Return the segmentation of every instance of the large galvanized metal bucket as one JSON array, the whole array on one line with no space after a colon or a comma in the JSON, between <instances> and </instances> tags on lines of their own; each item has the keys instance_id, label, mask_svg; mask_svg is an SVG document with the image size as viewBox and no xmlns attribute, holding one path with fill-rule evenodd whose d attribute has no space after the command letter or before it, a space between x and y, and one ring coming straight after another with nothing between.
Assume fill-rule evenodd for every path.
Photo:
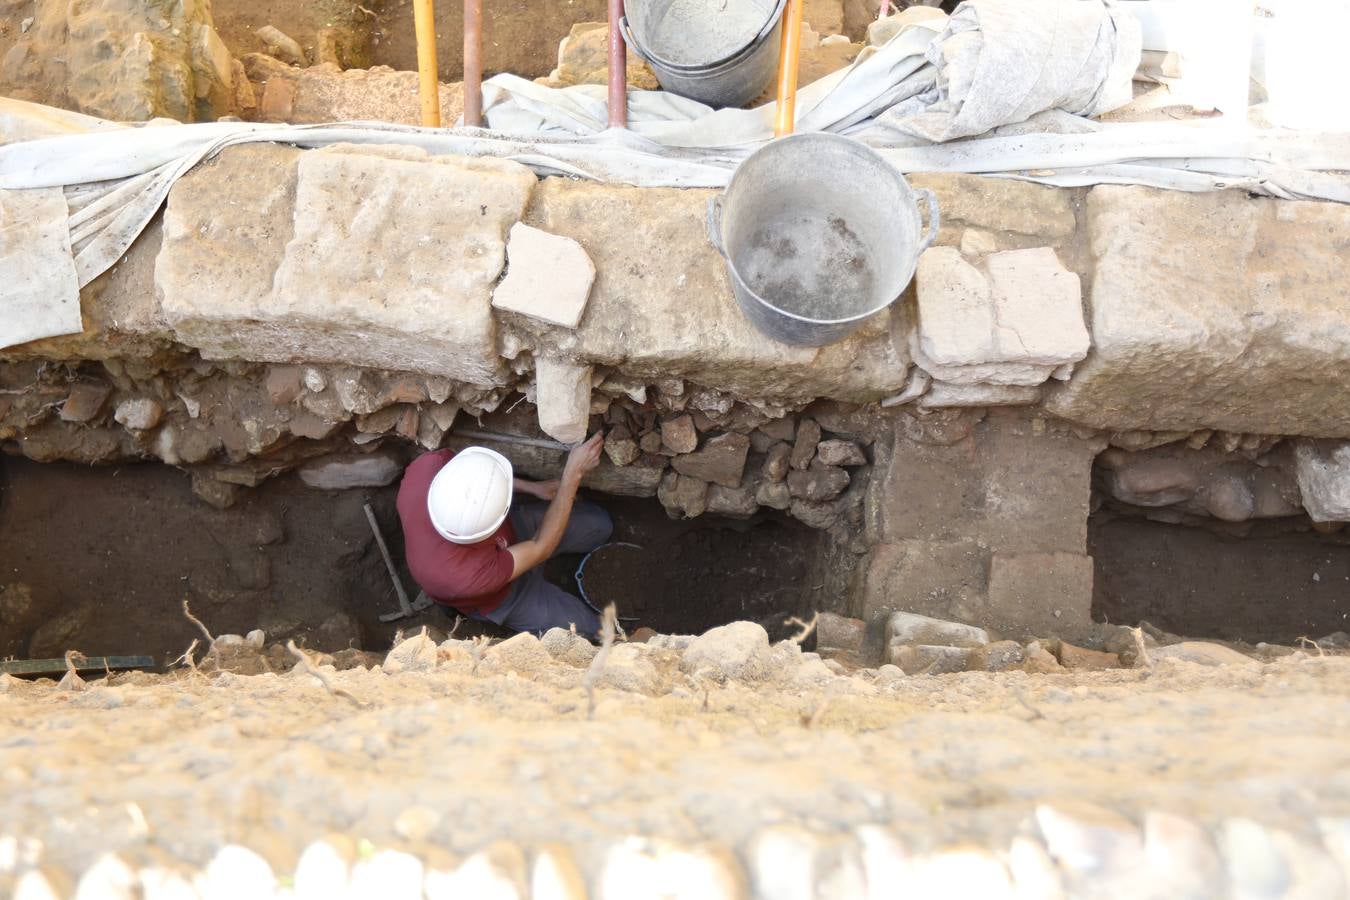
<instances>
[{"instance_id":1,"label":"large galvanized metal bucket","mask_svg":"<svg viewBox=\"0 0 1350 900\"><path fill-rule=\"evenodd\" d=\"M940 224L936 198L930 191L912 189L904 177L876 151L853 139L827 133L803 133L770 142L738 166L724 194L709 200L708 237L726 260L738 304L760 332L783 343L818 347L839 340L897 299L913 277L920 253L934 242ZM925 232L918 203L919 198L926 200L928 224Z\"/></svg>"},{"instance_id":2,"label":"large galvanized metal bucket","mask_svg":"<svg viewBox=\"0 0 1350 900\"><path fill-rule=\"evenodd\" d=\"M620 26L626 44L649 65L665 90L716 107L741 107L761 95L775 77L780 49L780 33L786 0L628 0Z\"/></svg>"}]
</instances>

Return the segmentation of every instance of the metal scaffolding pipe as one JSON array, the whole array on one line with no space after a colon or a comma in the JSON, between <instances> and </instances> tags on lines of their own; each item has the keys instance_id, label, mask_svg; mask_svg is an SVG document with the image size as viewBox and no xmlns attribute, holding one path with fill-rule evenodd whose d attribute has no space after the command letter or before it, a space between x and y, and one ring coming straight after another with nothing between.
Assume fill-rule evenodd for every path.
<instances>
[{"instance_id":1,"label":"metal scaffolding pipe","mask_svg":"<svg viewBox=\"0 0 1350 900\"><path fill-rule=\"evenodd\" d=\"M608 0L608 100L609 128L627 128L626 46L618 24L624 15L624 0Z\"/></svg>"},{"instance_id":2,"label":"metal scaffolding pipe","mask_svg":"<svg viewBox=\"0 0 1350 900\"><path fill-rule=\"evenodd\" d=\"M464 0L463 61L464 120L465 126L478 127L482 126L482 0Z\"/></svg>"},{"instance_id":3,"label":"metal scaffolding pipe","mask_svg":"<svg viewBox=\"0 0 1350 900\"><path fill-rule=\"evenodd\" d=\"M419 94L421 113L421 124L426 127L439 127L441 123L434 12L434 0L414 0L413 4L419 83Z\"/></svg>"}]
</instances>

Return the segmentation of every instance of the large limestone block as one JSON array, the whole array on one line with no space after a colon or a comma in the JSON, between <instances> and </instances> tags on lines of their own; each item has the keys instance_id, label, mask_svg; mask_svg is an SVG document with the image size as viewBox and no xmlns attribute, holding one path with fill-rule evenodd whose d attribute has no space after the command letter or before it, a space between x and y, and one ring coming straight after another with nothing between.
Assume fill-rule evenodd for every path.
<instances>
[{"instance_id":1,"label":"large limestone block","mask_svg":"<svg viewBox=\"0 0 1350 900\"><path fill-rule=\"evenodd\" d=\"M1090 248L1096 264L1089 299L1094 349L1069 382L1046 399L1052 412L1074 421L1109 430L1191 430L1205 428L1251 433L1350 438L1350 299L1345 290L1350 271L1350 208L1339 204L1252 199L1240 192L1187 194L1136 187L1103 186L1092 190L1087 202Z\"/></svg>"},{"instance_id":2,"label":"large limestone block","mask_svg":"<svg viewBox=\"0 0 1350 900\"><path fill-rule=\"evenodd\" d=\"M932 189L938 196L943 227L938 243L957 243L965 226L974 226L998 233L1037 237L1055 245L1072 236L1077 226L1073 203L1074 192L1010 180L973 175L941 173L916 173L906 177L914 187Z\"/></svg>"},{"instance_id":3,"label":"large limestone block","mask_svg":"<svg viewBox=\"0 0 1350 900\"><path fill-rule=\"evenodd\" d=\"M1076 637L1091 628L1091 606L1093 591L1093 559L1087 555L1068 553L1032 553L1028 554L995 554L991 562L987 605L977 613L979 622L1006 637L1022 640L1037 637Z\"/></svg>"},{"instance_id":4,"label":"large limestone block","mask_svg":"<svg viewBox=\"0 0 1350 900\"><path fill-rule=\"evenodd\" d=\"M724 262L708 241L704 221L710 190L644 189L553 179L542 181L535 193L526 223L579 241L596 265L597 275L586 316L576 332L542 329L539 338L562 354L591 363L622 367L627 373L682 377L743 396L801 399L825 397L869 402L896 393L903 386L909 361L907 351L892 341L889 313L877 315L852 337L820 350L783 345L757 332L735 303Z\"/></svg>"},{"instance_id":5,"label":"large limestone block","mask_svg":"<svg viewBox=\"0 0 1350 900\"><path fill-rule=\"evenodd\" d=\"M536 364L536 388L538 419L541 430L556 440L569 445L579 443L585 439L589 420L591 394L592 368L549 357L540 357Z\"/></svg>"},{"instance_id":6,"label":"large limestone block","mask_svg":"<svg viewBox=\"0 0 1350 900\"><path fill-rule=\"evenodd\" d=\"M158 278L165 314L181 339L209 357L284 362L331 362L426 373L483 385L497 384L504 373L496 352L490 290L503 269L506 232L522 213L536 179L524 166L500 160L418 156L409 152L381 154L340 150L303 153L292 170L230 167L227 179L205 175L172 191ZM294 176L293 216L288 201Z\"/></svg>"},{"instance_id":7,"label":"large limestone block","mask_svg":"<svg viewBox=\"0 0 1350 900\"><path fill-rule=\"evenodd\" d=\"M1010 552L1055 551L1085 553L1093 460L1101 446L1009 413L991 414L962 439L949 445L924 444L899 432L884 472L873 484L878 536L883 541L916 540L974 540L991 550Z\"/></svg>"},{"instance_id":8,"label":"large limestone block","mask_svg":"<svg viewBox=\"0 0 1350 900\"><path fill-rule=\"evenodd\" d=\"M915 334L922 357L920 364L936 378L955 384L981 383L1035 385L1045 381L1055 368L1080 361L1088 351L1089 337L1083 322L1079 277L1062 266L1053 249L1046 247L993 253L982 260L980 268L966 261L957 249L935 246L921 255L917 272L917 326Z\"/></svg>"},{"instance_id":9,"label":"large limestone block","mask_svg":"<svg viewBox=\"0 0 1350 900\"><path fill-rule=\"evenodd\" d=\"M870 623L888 619L894 613L902 611L940 619L973 622L978 611L982 607L987 583L988 553L973 541L960 540L944 541L900 540L893 543L879 544L871 553L860 584L861 618Z\"/></svg>"}]
</instances>

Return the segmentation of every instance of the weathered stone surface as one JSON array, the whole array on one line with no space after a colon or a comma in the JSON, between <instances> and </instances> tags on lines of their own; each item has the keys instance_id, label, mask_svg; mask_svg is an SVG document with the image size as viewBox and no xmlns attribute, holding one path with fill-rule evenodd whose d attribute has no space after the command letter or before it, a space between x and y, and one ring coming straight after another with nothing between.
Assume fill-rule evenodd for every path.
<instances>
[{"instance_id":1,"label":"weathered stone surface","mask_svg":"<svg viewBox=\"0 0 1350 900\"><path fill-rule=\"evenodd\" d=\"M1208 666L1234 665L1244 667L1260 667L1258 661L1224 645L1201 641L1187 641L1150 650L1149 655L1151 659L1173 659Z\"/></svg>"},{"instance_id":2,"label":"weathered stone surface","mask_svg":"<svg viewBox=\"0 0 1350 900\"><path fill-rule=\"evenodd\" d=\"M1003 671L1021 666L1025 660L1025 653L1023 647L1015 641L1005 640L991 643L977 649L972 653L968 667L973 670L980 669L993 672Z\"/></svg>"},{"instance_id":3,"label":"weathered stone surface","mask_svg":"<svg viewBox=\"0 0 1350 900\"><path fill-rule=\"evenodd\" d=\"M658 499L668 511L681 513L684 518L694 518L704 513L707 509L709 489L708 483L695 478L688 477L674 472L667 472L662 479L658 491Z\"/></svg>"},{"instance_id":4,"label":"weathered stone surface","mask_svg":"<svg viewBox=\"0 0 1350 900\"><path fill-rule=\"evenodd\" d=\"M607 84L608 68L608 24L604 22L583 22L572 25L569 33L558 45L557 67L550 75L550 84L560 87L582 84ZM660 85L650 67L635 53L628 53L626 60L626 83L630 89L658 90Z\"/></svg>"},{"instance_id":5,"label":"weathered stone surface","mask_svg":"<svg viewBox=\"0 0 1350 900\"><path fill-rule=\"evenodd\" d=\"M828 612L821 612L816 624L817 646L821 649L831 649L854 652L862 652L866 639L867 623L861 619L851 618Z\"/></svg>"},{"instance_id":6,"label":"weathered stone surface","mask_svg":"<svg viewBox=\"0 0 1350 900\"><path fill-rule=\"evenodd\" d=\"M938 540L973 540L998 551L1069 551L1082 554L1086 547L1092 464L1101 444L1050 430L1038 434L1034 424L1010 414L987 416L963 438L947 446L922 443L899 432L883 477L874 480L869 502L875 503L878 538L885 543L903 539Z\"/></svg>"},{"instance_id":7,"label":"weathered stone surface","mask_svg":"<svg viewBox=\"0 0 1350 900\"><path fill-rule=\"evenodd\" d=\"M337 66L319 65L306 68L294 68L264 54L252 53L243 57L243 67L250 81L264 85L258 102L257 119L264 122L317 123L370 120L412 125L420 124L420 108L417 95L418 79L416 71L398 71L382 66L341 70ZM442 83L438 86L442 122L453 123L463 113L463 87L461 83Z\"/></svg>"},{"instance_id":8,"label":"weathered stone surface","mask_svg":"<svg viewBox=\"0 0 1350 900\"><path fill-rule=\"evenodd\" d=\"M1350 442L1300 441L1295 448L1296 475L1304 507L1314 522L1350 522Z\"/></svg>"},{"instance_id":9,"label":"weathered stone surface","mask_svg":"<svg viewBox=\"0 0 1350 900\"><path fill-rule=\"evenodd\" d=\"M104 383L77 382L72 388L60 411L60 419L66 422L81 423L91 421L101 413L111 392L111 386Z\"/></svg>"},{"instance_id":10,"label":"weathered stone surface","mask_svg":"<svg viewBox=\"0 0 1350 900\"><path fill-rule=\"evenodd\" d=\"M621 367L629 374L685 378L745 397L814 399L821 396L863 401L890 396L904 384L909 353L891 340L890 313L880 314L849 338L819 350L787 346L763 337L742 314L733 297L723 260L708 242L704 223L709 190L623 188L552 178L538 184L526 223L579 241L594 262L598 273L585 319L575 332L540 331L540 340L579 360Z\"/></svg>"},{"instance_id":11,"label":"weathered stone surface","mask_svg":"<svg viewBox=\"0 0 1350 900\"><path fill-rule=\"evenodd\" d=\"M806 471L793 470L788 473L787 481L791 495L796 498L817 502L831 500L837 497L848 487L850 479L848 474L844 469L833 466L827 466L816 460Z\"/></svg>"},{"instance_id":12,"label":"weathered stone surface","mask_svg":"<svg viewBox=\"0 0 1350 900\"><path fill-rule=\"evenodd\" d=\"M938 380L953 384L1037 385L1048 379L1055 368L1082 360L1088 351L1089 337L1083 322L1079 277L1062 266L1053 249L1047 247L993 253L981 260L978 268L965 260L956 249L935 246L920 256L917 272L917 362Z\"/></svg>"},{"instance_id":13,"label":"weathered stone surface","mask_svg":"<svg viewBox=\"0 0 1350 900\"><path fill-rule=\"evenodd\" d=\"M969 625L904 611L889 615L886 625L886 638L888 643L897 642L905 644L915 644L975 648L989 643L989 635L984 629Z\"/></svg>"},{"instance_id":14,"label":"weathered stone surface","mask_svg":"<svg viewBox=\"0 0 1350 900\"><path fill-rule=\"evenodd\" d=\"M1118 654L1093 650L1077 646L1065 641L1058 641L1056 647L1058 660L1065 669L1088 670L1099 670L1119 668L1121 664Z\"/></svg>"},{"instance_id":15,"label":"weathered stone surface","mask_svg":"<svg viewBox=\"0 0 1350 900\"><path fill-rule=\"evenodd\" d=\"M792 448L790 460L792 468L798 470L804 470L810 465L815 456L822 434L819 424L813 418L803 418L797 430L796 438Z\"/></svg>"},{"instance_id":16,"label":"weathered stone surface","mask_svg":"<svg viewBox=\"0 0 1350 900\"><path fill-rule=\"evenodd\" d=\"M671 452L677 454L693 453L698 447L698 432L690 415L682 415L664 420L660 423L660 431L662 443Z\"/></svg>"},{"instance_id":17,"label":"weathered stone surface","mask_svg":"<svg viewBox=\"0 0 1350 900\"><path fill-rule=\"evenodd\" d=\"M134 431L146 431L154 428L161 422L164 412L163 406L155 399L142 397L124 400L117 405L114 414L115 421Z\"/></svg>"},{"instance_id":18,"label":"weathered stone surface","mask_svg":"<svg viewBox=\"0 0 1350 900\"><path fill-rule=\"evenodd\" d=\"M714 484L709 488L707 506L707 512L737 518L748 518L758 511L758 505L753 488L743 486L729 488L719 484Z\"/></svg>"},{"instance_id":19,"label":"weathered stone surface","mask_svg":"<svg viewBox=\"0 0 1350 900\"><path fill-rule=\"evenodd\" d=\"M749 449L749 437L734 433L726 433L708 439L701 450L673 458L671 465L682 475L731 488L738 487L741 482Z\"/></svg>"},{"instance_id":20,"label":"weathered stone surface","mask_svg":"<svg viewBox=\"0 0 1350 900\"><path fill-rule=\"evenodd\" d=\"M931 189L938 195L943 225L939 238L940 244L955 244L966 226L976 226L995 232L1013 232L1023 235L1043 237L1049 245L1072 235L1076 228L1072 192L1005 179L960 174L916 173L906 177L914 187Z\"/></svg>"},{"instance_id":21,"label":"weathered stone surface","mask_svg":"<svg viewBox=\"0 0 1350 900\"><path fill-rule=\"evenodd\" d=\"M595 267L583 248L575 241L518 222L511 226L507 248L508 267L506 276L493 292L492 305L496 308L526 315L567 328L575 328L582 318L595 276Z\"/></svg>"},{"instance_id":22,"label":"weathered stone surface","mask_svg":"<svg viewBox=\"0 0 1350 900\"><path fill-rule=\"evenodd\" d=\"M404 158L342 149L306 152L292 169L290 156L261 165L266 158L236 156L258 148L225 151L218 162L179 182L172 191L165 223L165 246L155 272L165 315L180 339L209 356L281 362L334 362L439 375L472 383L495 384L501 377L489 291L503 268L505 230L520 217L536 178L525 168L510 162L439 157ZM396 244L407 252L388 253L378 249Z\"/></svg>"},{"instance_id":23,"label":"weathered stone surface","mask_svg":"<svg viewBox=\"0 0 1350 900\"><path fill-rule=\"evenodd\" d=\"M1041 386L984 384L960 385L934 380L926 392L918 400L918 405L925 409L1000 407L1033 405L1040 401L1042 390Z\"/></svg>"},{"instance_id":24,"label":"weathered stone surface","mask_svg":"<svg viewBox=\"0 0 1350 900\"><path fill-rule=\"evenodd\" d=\"M378 452L371 454L329 457L307 463L300 468L299 477L309 487L324 490L340 490L363 487L381 487L392 483L400 476L403 466L391 454Z\"/></svg>"},{"instance_id":25,"label":"weathered stone surface","mask_svg":"<svg viewBox=\"0 0 1350 900\"><path fill-rule=\"evenodd\" d=\"M1094 350L1069 381L1046 398L1050 410L1075 422L1111 430L1193 430L1205 428L1241 433L1350 437L1350 333L1343 305L1326 301L1342 295L1350 252L1350 210L1339 204L1254 199L1239 191L1187 194L1136 187L1101 186L1089 193L1087 208L1090 249L1096 265L1089 298Z\"/></svg>"},{"instance_id":26,"label":"weathered stone surface","mask_svg":"<svg viewBox=\"0 0 1350 900\"><path fill-rule=\"evenodd\" d=\"M541 430L559 442L570 445L578 443L586 438L589 420L592 383L592 367L544 356L536 360L536 388L538 420Z\"/></svg>"},{"instance_id":27,"label":"weathered stone surface","mask_svg":"<svg viewBox=\"0 0 1350 900\"><path fill-rule=\"evenodd\" d=\"M995 554L991 562L987 605L980 612L980 620L1003 634L1021 639L1037 636L1075 636L1092 626L1090 613L1093 588L1093 559L1085 554L1053 553Z\"/></svg>"},{"instance_id":28,"label":"weathered stone surface","mask_svg":"<svg viewBox=\"0 0 1350 900\"><path fill-rule=\"evenodd\" d=\"M760 505L780 510L788 510L792 503L791 491L785 481L763 481L756 486L755 499Z\"/></svg>"},{"instance_id":29,"label":"weathered stone surface","mask_svg":"<svg viewBox=\"0 0 1350 900\"><path fill-rule=\"evenodd\" d=\"M836 439L822 440L817 449L819 462L827 466L858 466L867 464L867 459L862 448L857 443Z\"/></svg>"},{"instance_id":30,"label":"weathered stone surface","mask_svg":"<svg viewBox=\"0 0 1350 900\"><path fill-rule=\"evenodd\" d=\"M762 474L768 480L774 482L782 482L789 472L792 448L788 443L779 442L769 447L762 468Z\"/></svg>"},{"instance_id":31,"label":"weathered stone surface","mask_svg":"<svg viewBox=\"0 0 1350 900\"><path fill-rule=\"evenodd\" d=\"M682 670L690 674L709 673L715 677L732 678L750 681L764 679L769 673L771 655L767 633L763 627L756 623L740 621L714 628L695 638L684 652L680 664Z\"/></svg>"},{"instance_id":32,"label":"weathered stone surface","mask_svg":"<svg viewBox=\"0 0 1350 900\"><path fill-rule=\"evenodd\" d=\"M982 602L987 583L985 552L972 541L942 541L902 540L895 543L881 544L873 549L864 574L860 592L864 619L870 622L900 609L938 618L974 621Z\"/></svg>"},{"instance_id":33,"label":"weathered stone surface","mask_svg":"<svg viewBox=\"0 0 1350 900\"><path fill-rule=\"evenodd\" d=\"M896 641L889 645L887 652L888 662L899 667L908 675L924 674L929 675L943 674L966 671L969 666L972 652L969 648L935 645L914 645Z\"/></svg>"}]
</instances>

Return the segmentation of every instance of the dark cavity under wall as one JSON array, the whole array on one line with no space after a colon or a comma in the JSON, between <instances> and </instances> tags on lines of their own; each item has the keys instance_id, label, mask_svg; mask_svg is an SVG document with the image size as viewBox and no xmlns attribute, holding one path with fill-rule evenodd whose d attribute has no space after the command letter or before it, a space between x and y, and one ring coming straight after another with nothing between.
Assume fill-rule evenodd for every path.
<instances>
[{"instance_id":1,"label":"dark cavity under wall","mask_svg":"<svg viewBox=\"0 0 1350 900\"><path fill-rule=\"evenodd\" d=\"M1089 521L1089 550L1095 561L1094 619L1132 626L1142 620L1179 635L1292 644L1302 637L1316 639L1338 631L1350 631L1350 543L1345 535L1323 535L1312 530L1294 531L1257 527L1245 538L1221 535L1203 528L1160 523L1103 511Z\"/></svg>"},{"instance_id":2,"label":"dark cavity under wall","mask_svg":"<svg viewBox=\"0 0 1350 900\"><path fill-rule=\"evenodd\" d=\"M397 610L397 601L366 521L362 504L371 502L411 595L418 591L402 562L402 539L394 506L397 487L328 492L307 488L294 476L282 476L244 493L236 507L218 511L193 496L187 475L160 463L89 468L65 463L43 464L0 456L0 657L58 657L71 648L87 654L147 654L162 660L178 656L199 633L181 614L184 599L215 634L265 629L269 642L293 637L304 647L331 652L345 648L386 649L396 629L412 631L424 624L448 632L453 619L437 608L391 625L378 622L378 615ZM752 524L711 519L673 522L656 501L595 496L616 518L615 539L646 547L639 564L615 574L630 602L619 602L628 629L646 625L667 633L695 633L737 619L762 620L832 607L817 576L822 536L792 520L769 518ZM552 561L547 571L554 581L575 590L573 576L579 556ZM496 632L489 626L466 622L456 636Z\"/></svg>"}]
</instances>

